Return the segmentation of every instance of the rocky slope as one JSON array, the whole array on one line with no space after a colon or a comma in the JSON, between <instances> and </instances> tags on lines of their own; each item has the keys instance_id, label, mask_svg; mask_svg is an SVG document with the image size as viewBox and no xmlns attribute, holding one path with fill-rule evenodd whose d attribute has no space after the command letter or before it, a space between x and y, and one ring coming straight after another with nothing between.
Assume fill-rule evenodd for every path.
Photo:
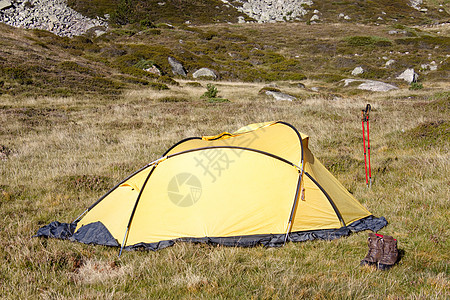
<instances>
[{"instance_id":1,"label":"rocky slope","mask_svg":"<svg viewBox=\"0 0 450 300\"><path fill-rule=\"evenodd\" d=\"M301 20L303 16L308 13L308 9L314 2L310 0L252 0L242 1L243 0L237 2L241 5L235 7L242 12L261 23L268 22L290 21L295 20Z\"/></svg>"},{"instance_id":2,"label":"rocky slope","mask_svg":"<svg viewBox=\"0 0 450 300\"><path fill-rule=\"evenodd\" d=\"M103 27L103 29L108 27L106 20L98 19L91 19L86 17L67 6L67 1L63 0L17 0L13 1L7 0L2 0L0 3L0 22L16 27L31 29L40 29L49 31L61 36L68 36L70 37L80 35L95 27Z\"/></svg>"},{"instance_id":3,"label":"rocky slope","mask_svg":"<svg viewBox=\"0 0 450 300\"><path fill-rule=\"evenodd\" d=\"M80 12L68 7L67 0L0 0L0 22L13 26L30 29L36 28L50 31L58 35L70 37L80 35L95 27L103 27L96 33L101 34L108 26L107 20L103 17L110 14L116 18L111 18L112 23L117 22L122 25L141 21L145 19L154 23L167 23L178 24L185 23L197 25L210 23L247 22L270 23L288 21L301 21L313 23L321 23L350 22L368 24L427 24L448 22L450 5L446 2L435 1L433 6L424 6L432 3L415 0L339 2L325 0L230 0L212 1L198 0L187 2L171 0L148 0L126 1L112 0L107 4L99 0L74 0L69 3Z\"/></svg>"}]
</instances>

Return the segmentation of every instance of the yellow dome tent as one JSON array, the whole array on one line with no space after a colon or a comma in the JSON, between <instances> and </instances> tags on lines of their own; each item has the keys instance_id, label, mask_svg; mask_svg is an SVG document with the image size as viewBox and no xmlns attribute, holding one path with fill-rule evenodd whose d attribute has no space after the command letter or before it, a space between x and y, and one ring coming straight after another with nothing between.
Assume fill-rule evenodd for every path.
<instances>
[{"instance_id":1,"label":"yellow dome tent","mask_svg":"<svg viewBox=\"0 0 450 300\"><path fill-rule=\"evenodd\" d=\"M65 238L89 244L99 244L122 247L129 250L142 248L152 250L158 250L172 245L177 241L199 242L232 246L281 246L287 241L300 241L316 239L331 239L368 229L376 231L388 224L384 218L376 218L351 195L342 185L314 156L308 148L308 136L300 133L291 125L282 121L248 125L235 132L182 140L169 149L161 158L145 166L118 184L91 206L71 224L54 222L40 229L36 236Z\"/></svg>"}]
</instances>

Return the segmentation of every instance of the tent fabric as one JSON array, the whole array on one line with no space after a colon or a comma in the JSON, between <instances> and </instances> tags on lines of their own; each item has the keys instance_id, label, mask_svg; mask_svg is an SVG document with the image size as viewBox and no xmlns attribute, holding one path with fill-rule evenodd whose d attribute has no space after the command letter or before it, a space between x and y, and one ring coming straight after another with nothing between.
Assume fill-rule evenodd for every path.
<instances>
[{"instance_id":1,"label":"tent fabric","mask_svg":"<svg viewBox=\"0 0 450 300\"><path fill-rule=\"evenodd\" d=\"M308 148L309 137L300 133L290 124L281 121L247 125L233 133L224 132L219 135L185 139L174 145L158 160L145 166L122 181L87 209L86 213L78 220L72 238L80 242L122 247L128 250L142 249L155 250L167 247L178 241L249 247L259 245L274 247L282 245L287 241L300 241L316 239L332 239L349 234L353 231L370 230L376 231L388 224L384 218L376 218L349 193L345 188L319 161ZM46 236L42 230L40 236Z\"/></svg>"}]
</instances>

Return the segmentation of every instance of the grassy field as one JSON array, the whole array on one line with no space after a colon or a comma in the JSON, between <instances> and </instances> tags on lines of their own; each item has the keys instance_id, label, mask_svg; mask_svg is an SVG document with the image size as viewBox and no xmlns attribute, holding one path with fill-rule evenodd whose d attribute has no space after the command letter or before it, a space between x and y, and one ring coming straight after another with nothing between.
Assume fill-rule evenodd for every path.
<instances>
[{"instance_id":1,"label":"grassy field","mask_svg":"<svg viewBox=\"0 0 450 300\"><path fill-rule=\"evenodd\" d=\"M450 95L447 83L436 81L419 90L402 89L385 93L349 93L344 96L313 92L286 82L277 82L278 88L298 96L301 100L290 102L276 102L259 94L262 83L215 82L219 96L231 100L226 103L209 103L199 98L205 91L206 82L200 82L202 87L195 87L187 81L180 81L180 86L170 86L170 90L158 91L145 87L124 90L114 97L93 95L59 97L1 95L0 102L0 297L7 299L121 299L127 297L146 299L191 298L292 299L448 299L450 294L449 253L450 245L449 226L450 212L449 189ZM376 216L385 216L390 224L380 232L397 237L402 259L393 269L383 272L367 267L359 267L359 262L367 253L367 233L363 232L333 241L318 241L290 244L278 249L214 247L182 243L158 252L126 252L118 259L118 249L54 240L31 238L38 228L54 220L70 222L113 185L136 169L157 158L174 143L188 136L212 135L225 131L233 131L246 124L271 120L285 120L310 136L310 147L315 154L350 191ZM370 191L365 185L361 135L360 111L368 103L372 104L371 121L372 170L374 182ZM334 89L334 84L307 80L306 85Z\"/></svg>"}]
</instances>

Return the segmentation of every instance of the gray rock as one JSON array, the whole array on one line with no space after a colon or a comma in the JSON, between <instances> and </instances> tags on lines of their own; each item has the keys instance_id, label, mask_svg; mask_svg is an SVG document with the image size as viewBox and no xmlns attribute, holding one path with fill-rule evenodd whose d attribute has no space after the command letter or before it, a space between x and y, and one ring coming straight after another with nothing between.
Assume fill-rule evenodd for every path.
<instances>
[{"instance_id":1,"label":"gray rock","mask_svg":"<svg viewBox=\"0 0 450 300\"><path fill-rule=\"evenodd\" d=\"M11 1L7 0L1 0L0 3L0 10L1 10L11 7L12 5Z\"/></svg>"},{"instance_id":2,"label":"gray rock","mask_svg":"<svg viewBox=\"0 0 450 300\"><path fill-rule=\"evenodd\" d=\"M180 75L185 77L187 76L187 72L184 67L179 61L174 58L169 56L168 59L168 61L172 69L173 74L176 75Z\"/></svg>"},{"instance_id":3,"label":"gray rock","mask_svg":"<svg viewBox=\"0 0 450 300\"><path fill-rule=\"evenodd\" d=\"M362 67L358 66L359 67L354 68L352 72L350 73L354 76L356 76L364 73L364 69Z\"/></svg>"},{"instance_id":4,"label":"gray rock","mask_svg":"<svg viewBox=\"0 0 450 300\"><path fill-rule=\"evenodd\" d=\"M153 65L149 68L143 70L146 71L150 73L154 74L158 76L161 76L161 71L154 65Z\"/></svg>"},{"instance_id":5,"label":"gray rock","mask_svg":"<svg viewBox=\"0 0 450 300\"><path fill-rule=\"evenodd\" d=\"M231 1L223 0L221 1L234 7L239 11L254 19L259 23L269 23L286 20L299 20L308 13L304 6L310 6L313 4L312 0L239 0Z\"/></svg>"},{"instance_id":6,"label":"gray rock","mask_svg":"<svg viewBox=\"0 0 450 300\"><path fill-rule=\"evenodd\" d=\"M206 68L201 68L192 74L193 78L197 79L198 78L204 77L208 78L217 79L217 75L216 74L213 70Z\"/></svg>"},{"instance_id":7,"label":"gray rock","mask_svg":"<svg viewBox=\"0 0 450 300\"><path fill-rule=\"evenodd\" d=\"M357 87L357 89L364 90L379 92L383 92L398 89L396 86L382 82L378 81L369 80L349 79L344 79L344 86L348 86L350 83L357 82L361 82Z\"/></svg>"},{"instance_id":8,"label":"gray rock","mask_svg":"<svg viewBox=\"0 0 450 300\"><path fill-rule=\"evenodd\" d=\"M395 60L392 59L388 60L385 64L386 68L387 67L393 64L394 62L395 64Z\"/></svg>"},{"instance_id":9,"label":"gray rock","mask_svg":"<svg viewBox=\"0 0 450 300\"><path fill-rule=\"evenodd\" d=\"M266 91L265 94L274 98L275 100L280 101L292 101L297 100L297 98L288 94L282 93L283 92L270 91Z\"/></svg>"},{"instance_id":10,"label":"gray rock","mask_svg":"<svg viewBox=\"0 0 450 300\"><path fill-rule=\"evenodd\" d=\"M397 79L401 79L409 83L416 82L418 78L418 73L417 75L414 71L414 69L406 69L405 71L395 78Z\"/></svg>"},{"instance_id":11,"label":"gray rock","mask_svg":"<svg viewBox=\"0 0 450 300\"><path fill-rule=\"evenodd\" d=\"M435 61L430 62L432 63L427 64L423 64L421 65L421 69L425 70L436 71L437 69L437 65Z\"/></svg>"},{"instance_id":12,"label":"gray rock","mask_svg":"<svg viewBox=\"0 0 450 300\"><path fill-rule=\"evenodd\" d=\"M409 3L410 1L410 6L414 8L415 9L420 11L421 10L420 6L423 2L423 0L410 0Z\"/></svg>"},{"instance_id":13,"label":"gray rock","mask_svg":"<svg viewBox=\"0 0 450 300\"><path fill-rule=\"evenodd\" d=\"M315 21L320 19L320 17L316 14L314 14L310 19L310 21Z\"/></svg>"}]
</instances>

